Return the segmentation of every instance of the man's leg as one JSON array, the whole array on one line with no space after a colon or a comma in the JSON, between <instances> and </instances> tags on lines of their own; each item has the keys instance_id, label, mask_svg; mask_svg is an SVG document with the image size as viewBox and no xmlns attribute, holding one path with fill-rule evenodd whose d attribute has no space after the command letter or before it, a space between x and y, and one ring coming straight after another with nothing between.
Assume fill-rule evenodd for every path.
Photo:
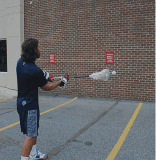
<instances>
[{"instance_id":1,"label":"man's leg","mask_svg":"<svg viewBox=\"0 0 156 160\"><path fill-rule=\"evenodd\" d=\"M25 140L22 147L22 156L25 157L29 157L30 151L31 153L32 146L36 144L37 139L37 135L36 137L30 137L26 136Z\"/></svg>"}]
</instances>

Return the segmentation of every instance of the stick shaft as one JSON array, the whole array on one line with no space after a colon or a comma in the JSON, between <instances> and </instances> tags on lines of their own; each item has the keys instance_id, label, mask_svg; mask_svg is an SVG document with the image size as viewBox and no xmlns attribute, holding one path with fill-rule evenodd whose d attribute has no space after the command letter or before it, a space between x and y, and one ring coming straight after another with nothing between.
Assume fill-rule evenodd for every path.
<instances>
[{"instance_id":1,"label":"stick shaft","mask_svg":"<svg viewBox=\"0 0 156 160\"><path fill-rule=\"evenodd\" d=\"M63 77L52 77L52 80L61 79Z\"/></svg>"},{"instance_id":2,"label":"stick shaft","mask_svg":"<svg viewBox=\"0 0 156 160\"><path fill-rule=\"evenodd\" d=\"M74 76L69 78L82 78L89 77L89 75L85 76Z\"/></svg>"},{"instance_id":3,"label":"stick shaft","mask_svg":"<svg viewBox=\"0 0 156 160\"><path fill-rule=\"evenodd\" d=\"M89 75L85 76L72 76L68 78L82 78L89 77ZM63 78L61 77L53 77L52 79L54 80Z\"/></svg>"}]
</instances>

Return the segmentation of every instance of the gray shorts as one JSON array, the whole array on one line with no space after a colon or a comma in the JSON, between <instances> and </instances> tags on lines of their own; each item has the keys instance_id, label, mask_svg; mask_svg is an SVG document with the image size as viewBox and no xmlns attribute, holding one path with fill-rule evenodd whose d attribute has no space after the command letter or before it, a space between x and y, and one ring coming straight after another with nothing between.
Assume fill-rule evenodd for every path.
<instances>
[{"instance_id":1,"label":"gray shorts","mask_svg":"<svg viewBox=\"0 0 156 160\"><path fill-rule=\"evenodd\" d=\"M28 110L27 114L25 116L21 116L25 118L22 119L22 123L20 119L20 125L22 125L21 130L21 132L24 132L22 133L27 135L25 136L34 137L38 136L39 120L39 109L34 109L36 110ZM21 114L24 115L24 114L25 113Z\"/></svg>"},{"instance_id":2,"label":"gray shorts","mask_svg":"<svg viewBox=\"0 0 156 160\"><path fill-rule=\"evenodd\" d=\"M26 135L30 137L34 137L38 136L38 132L37 117L37 109L35 110L30 110L28 111L27 126L27 134Z\"/></svg>"}]
</instances>

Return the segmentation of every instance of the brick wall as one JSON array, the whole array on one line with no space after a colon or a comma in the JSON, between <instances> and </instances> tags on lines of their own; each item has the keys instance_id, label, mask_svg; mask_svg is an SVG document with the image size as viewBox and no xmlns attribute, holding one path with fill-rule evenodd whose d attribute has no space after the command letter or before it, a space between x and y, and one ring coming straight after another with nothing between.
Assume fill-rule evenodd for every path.
<instances>
[{"instance_id":1,"label":"brick wall","mask_svg":"<svg viewBox=\"0 0 156 160\"><path fill-rule=\"evenodd\" d=\"M77 95L87 97L94 97L114 99L134 100L145 101L155 101L155 20L155 0L70 0L53 0L49 1L45 0L32 0L32 6L29 0L24 0L25 8L24 6L25 17L24 24L25 32L24 34L26 39L31 37L39 40L41 51L41 57L36 64L42 69L44 69L54 76L60 76L66 74L74 76L77 75L89 75L94 72L98 72L106 68L117 71L117 75L113 77L107 82L97 81L90 78L70 79L66 89L57 88L51 92L55 93L71 95ZM106 65L106 52L114 52L114 65ZM55 64L49 64L49 53L55 53L56 60ZM39 91L44 91L40 89Z\"/></svg>"}]
</instances>

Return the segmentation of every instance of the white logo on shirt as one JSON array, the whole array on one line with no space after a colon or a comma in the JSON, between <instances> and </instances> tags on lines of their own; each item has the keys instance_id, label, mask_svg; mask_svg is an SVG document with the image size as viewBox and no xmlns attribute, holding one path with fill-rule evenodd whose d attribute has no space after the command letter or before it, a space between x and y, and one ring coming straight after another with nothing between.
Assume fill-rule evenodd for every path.
<instances>
[{"instance_id":1,"label":"white logo on shirt","mask_svg":"<svg viewBox=\"0 0 156 160\"><path fill-rule=\"evenodd\" d=\"M22 103L23 107L26 105L26 101L23 101Z\"/></svg>"},{"instance_id":2,"label":"white logo on shirt","mask_svg":"<svg viewBox=\"0 0 156 160\"><path fill-rule=\"evenodd\" d=\"M23 62L23 65L25 65L25 62Z\"/></svg>"}]
</instances>

